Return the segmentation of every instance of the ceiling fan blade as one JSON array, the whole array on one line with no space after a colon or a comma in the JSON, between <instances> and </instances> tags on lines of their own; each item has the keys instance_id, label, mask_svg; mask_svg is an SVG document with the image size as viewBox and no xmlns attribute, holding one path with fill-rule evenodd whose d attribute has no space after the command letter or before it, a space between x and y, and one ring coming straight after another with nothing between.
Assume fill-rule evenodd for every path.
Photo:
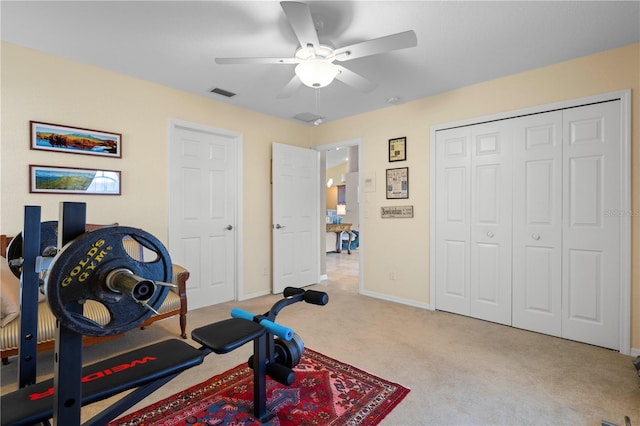
<instances>
[{"instance_id":1,"label":"ceiling fan blade","mask_svg":"<svg viewBox=\"0 0 640 426\"><path fill-rule=\"evenodd\" d=\"M417 46L417 37L413 30L403 32L394 34L387 36L358 43L336 49L335 54L336 60L341 61L345 61L358 58L387 52Z\"/></svg>"},{"instance_id":2,"label":"ceiling fan blade","mask_svg":"<svg viewBox=\"0 0 640 426\"><path fill-rule=\"evenodd\" d=\"M215 58L215 62L218 64L296 64L300 62L297 58L262 58L258 57L254 58L250 57L237 57L235 58Z\"/></svg>"},{"instance_id":3,"label":"ceiling fan blade","mask_svg":"<svg viewBox=\"0 0 640 426\"><path fill-rule=\"evenodd\" d=\"M277 96L277 98L282 99L290 97L302 84L302 83L298 76L294 74L294 76L289 82L280 92Z\"/></svg>"},{"instance_id":4,"label":"ceiling fan blade","mask_svg":"<svg viewBox=\"0 0 640 426\"><path fill-rule=\"evenodd\" d=\"M374 90L377 86L377 84L346 68L339 65L334 65L341 71L335 78L340 81L350 86L351 86L364 93L368 93Z\"/></svg>"},{"instance_id":5,"label":"ceiling fan blade","mask_svg":"<svg viewBox=\"0 0 640 426\"><path fill-rule=\"evenodd\" d=\"M302 47L306 47L310 44L315 47L319 47L319 42L318 37L309 8L307 4L297 2L283 1L280 4L301 46Z\"/></svg>"}]
</instances>

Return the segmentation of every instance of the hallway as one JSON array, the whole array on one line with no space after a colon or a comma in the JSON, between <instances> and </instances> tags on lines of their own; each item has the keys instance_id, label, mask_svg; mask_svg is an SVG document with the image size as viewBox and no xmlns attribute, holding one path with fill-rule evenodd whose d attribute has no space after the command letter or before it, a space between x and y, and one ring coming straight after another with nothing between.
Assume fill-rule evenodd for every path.
<instances>
[{"instance_id":1,"label":"hallway","mask_svg":"<svg viewBox=\"0 0 640 426\"><path fill-rule=\"evenodd\" d=\"M328 279L325 284L357 293L359 285L359 250L352 250L351 255L344 251L340 253L332 252L326 253L326 272Z\"/></svg>"}]
</instances>

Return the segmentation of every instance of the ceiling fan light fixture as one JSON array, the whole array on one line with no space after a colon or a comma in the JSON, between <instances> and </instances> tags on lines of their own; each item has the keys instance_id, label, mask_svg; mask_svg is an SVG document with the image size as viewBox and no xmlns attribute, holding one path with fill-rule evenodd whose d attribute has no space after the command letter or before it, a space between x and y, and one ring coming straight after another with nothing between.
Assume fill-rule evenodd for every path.
<instances>
[{"instance_id":1,"label":"ceiling fan light fixture","mask_svg":"<svg viewBox=\"0 0 640 426\"><path fill-rule=\"evenodd\" d=\"M310 60L312 61L303 62L297 65L295 69L295 72L304 85L314 88L320 88L329 85L340 72L340 70L333 63L317 60Z\"/></svg>"}]
</instances>

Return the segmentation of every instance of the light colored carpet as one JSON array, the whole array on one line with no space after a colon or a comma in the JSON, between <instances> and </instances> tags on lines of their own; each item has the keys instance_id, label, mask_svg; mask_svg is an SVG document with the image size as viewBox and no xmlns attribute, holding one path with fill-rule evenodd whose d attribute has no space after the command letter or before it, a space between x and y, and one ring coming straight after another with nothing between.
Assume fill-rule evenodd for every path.
<instances>
[{"instance_id":1,"label":"light colored carpet","mask_svg":"<svg viewBox=\"0 0 640 426\"><path fill-rule=\"evenodd\" d=\"M383 421L382 425L597 425L604 419L622 425L626 414L633 423L640 426L640 389L632 358L609 350L443 312L433 312L358 295L357 250L352 255L332 253L327 255L328 280L314 287L331 295L329 304L323 307L301 303L290 306L281 311L277 321L291 327L302 337L306 346L329 356L410 388L411 392L395 410ZM245 346L227 355L208 355L203 365L188 370L136 406L134 410L171 395L246 361L252 350L252 345ZM177 336L177 318L159 321L146 330L132 330L124 338L87 348L84 355L86 363L159 340ZM254 313L265 313L279 297L266 296L246 301L228 303L192 311L188 315L188 329L228 318L230 309L237 306ZM17 361L1 368L2 394L16 388ZM43 378L51 376L51 351L39 356L39 369ZM83 409L83 419L87 419L111 402L107 400Z\"/></svg>"}]
</instances>

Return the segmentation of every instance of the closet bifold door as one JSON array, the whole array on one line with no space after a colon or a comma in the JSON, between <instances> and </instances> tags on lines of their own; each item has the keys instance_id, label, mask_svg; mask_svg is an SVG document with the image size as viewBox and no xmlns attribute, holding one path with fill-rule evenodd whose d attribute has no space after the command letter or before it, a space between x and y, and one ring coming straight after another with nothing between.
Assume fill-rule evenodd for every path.
<instances>
[{"instance_id":1,"label":"closet bifold door","mask_svg":"<svg viewBox=\"0 0 640 426\"><path fill-rule=\"evenodd\" d=\"M470 127L441 130L436 133L436 206L435 247L436 309L469 316L470 270L470 141L471 131Z\"/></svg>"},{"instance_id":2,"label":"closet bifold door","mask_svg":"<svg viewBox=\"0 0 640 426\"><path fill-rule=\"evenodd\" d=\"M629 216L622 206L626 205L621 160L625 157L620 99L604 101L467 126L437 131L435 161L435 305L438 309L617 350L621 350L621 291L626 259L621 259L624 223Z\"/></svg>"},{"instance_id":3,"label":"closet bifold door","mask_svg":"<svg viewBox=\"0 0 640 426\"><path fill-rule=\"evenodd\" d=\"M563 218L564 222L562 258L563 266L562 337L619 350L620 342L620 320L619 316L621 268L620 257L620 220L621 186L619 169L621 152L621 135L620 100L567 109L563 113L563 186Z\"/></svg>"},{"instance_id":4,"label":"closet bifold door","mask_svg":"<svg viewBox=\"0 0 640 426\"><path fill-rule=\"evenodd\" d=\"M512 169L513 120L506 120L471 126L471 216L470 239L470 316L511 326L512 284Z\"/></svg>"},{"instance_id":5,"label":"closet bifold door","mask_svg":"<svg viewBox=\"0 0 640 426\"><path fill-rule=\"evenodd\" d=\"M561 337L562 280L562 110L513 119L516 130L513 147L513 284L512 326Z\"/></svg>"}]
</instances>

